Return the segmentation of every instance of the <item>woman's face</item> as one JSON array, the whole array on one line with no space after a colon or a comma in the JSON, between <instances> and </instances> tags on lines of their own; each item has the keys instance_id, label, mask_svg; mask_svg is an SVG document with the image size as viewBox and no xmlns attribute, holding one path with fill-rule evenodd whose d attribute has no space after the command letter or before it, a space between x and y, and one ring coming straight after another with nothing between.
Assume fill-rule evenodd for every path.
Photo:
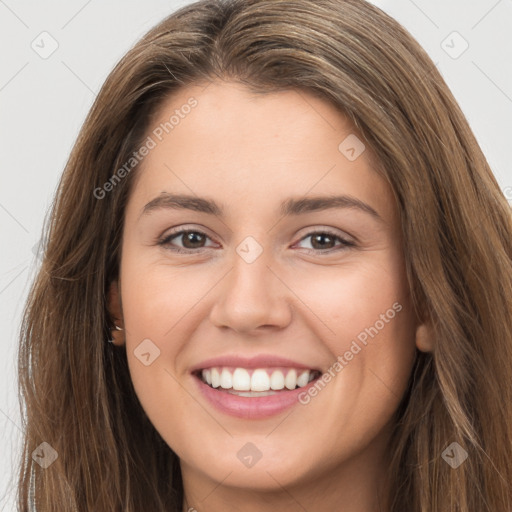
<instances>
[{"instance_id":1,"label":"woman's face","mask_svg":"<svg viewBox=\"0 0 512 512\"><path fill-rule=\"evenodd\" d=\"M147 135L145 156L126 209L120 276L121 312L130 372L139 400L156 429L180 458L186 490L203 498L213 488L208 502L235 488L303 494L312 484L320 494L351 474L352 485L345 487L345 500L356 493L360 482L369 482L384 470L392 417L406 389L415 354L416 320L412 311L405 272L397 210L388 184L372 168L370 149L364 147L345 118L329 104L305 92L291 91L256 96L238 84L216 81L205 87L196 84L182 89L163 105ZM248 395L248 385L256 396L240 396L227 390L234 385ZM199 378L203 369L205 378L220 387L213 388ZM117 304L115 291L110 301Z\"/></svg>"}]
</instances>

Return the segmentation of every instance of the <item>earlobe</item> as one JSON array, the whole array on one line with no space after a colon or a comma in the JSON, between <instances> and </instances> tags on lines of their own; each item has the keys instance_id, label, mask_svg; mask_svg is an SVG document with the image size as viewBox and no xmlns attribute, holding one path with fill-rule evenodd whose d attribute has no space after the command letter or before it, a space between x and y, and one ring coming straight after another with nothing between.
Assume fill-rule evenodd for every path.
<instances>
[{"instance_id":1,"label":"earlobe","mask_svg":"<svg viewBox=\"0 0 512 512\"><path fill-rule=\"evenodd\" d=\"M111 342L118 347L124 345L125 341L124 325L122 312L121 299L118 281L116 280L111 282L108 292L108 310L110 318L114 325L114 327L111 331Z\"/></svg>"},{"instance_id":2,"label":"earlobe","mask_svg":"<svg viewBox=\"0 0 512 512\"><path fill-rule=\"evenodd\" d=\"M422 352L432 352L434 348L434 337L429 323L422 323L417 327L416 332L415 343L417 348Z\"/></svg>"}]
</instances>

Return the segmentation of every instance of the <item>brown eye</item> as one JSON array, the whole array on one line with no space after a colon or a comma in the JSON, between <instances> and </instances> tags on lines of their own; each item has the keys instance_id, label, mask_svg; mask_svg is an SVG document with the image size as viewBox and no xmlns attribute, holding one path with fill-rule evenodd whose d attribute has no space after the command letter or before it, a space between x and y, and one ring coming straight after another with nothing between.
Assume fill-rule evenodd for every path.
<instances>
[{"instance_id":1,"label":"brown eye","mask_svg":"<svg viewBox=\"0 0 512 512\"><path fill-rule=\"evenodd\" d=\"M183 232L182 236L183 246L188 249L193 249L202 247L206 239L206 235L195 231L186 231L188 232Z\"/></svg>"},{"instance_id":2,"label":"brown eye","mask_svg":"<svg viewBox=\"0 0 512 512\"><path fill-rule=\"evenodd\" d=\"M324 233L318 233L320 234L315 234L311 236L311 244L313 248L320 249L329 249L334 247L335 241L334 237L328 234Z\"/></svg>"},{"instance_id":3,"label":"brown eye","mask_svg":"<svg viewBox=\"0 0 512 512\"><path fill-rule=\"evenodd\" d=\"M318 253L327 252L333 252L355 246L355 243L344 239L338 235L327 231L319 231L310 233L301 239L301 242L310 239L310 247L305 247L305 249Z\"/></svg>"},{"instance_id":4,"label":"brown eye","mask_svg":"<svg viewBox=\"0 0 512 512\"><path fill-rule=\"evenodd\" d=\"M170 234L158 242L158 244L176 252L180 252L185 253L204 248L208 248L211 247L204 244L211 238L203 232L196 230L182 230ZM177 242L181 239L181 245Z\"/></svg>"}]
</instances>

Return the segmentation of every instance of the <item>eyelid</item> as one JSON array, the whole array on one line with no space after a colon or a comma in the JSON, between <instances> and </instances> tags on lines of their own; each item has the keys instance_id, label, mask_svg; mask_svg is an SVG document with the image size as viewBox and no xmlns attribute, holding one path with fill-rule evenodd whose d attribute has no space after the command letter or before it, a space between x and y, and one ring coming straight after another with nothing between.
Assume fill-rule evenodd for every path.
<instances>
[{"instance_id":1,"label":"eyelid","mask_svg":"<svg viewBox=\"0 0 512 512\"><path fill-rule=\"evenodd\" d=\"M356 247L356 242L348 239L341 235L333 229L329 228L316 228L308 231L302 236L299 239L294 245L294 246L303 241L311 237L316 234L322 234L327 235L333 238L338 240L340 243L335 247L323 250L319 250L304 248L309 253L324 255L328 255L334 253L338 253L348 249Z\"/></svg>"},{"instance_id":2,"label":"eyelid","mask_svg":"<svg viewBox=\"0 0 512 512\"><path fill-rule=\"evenodd\" d=\"M181 225L179 226L165 231L164 234L157 237L156 242L159 245L165 246L169 244L167 241L173 238L178 238L188 232L198 233L213 241L214 241L212 237L208 234L207 229L202 227L198 228L194 226ZM177 247L170 250L181 249L181 252L193 254L199 250L209 249L212 247L204 247L196 249L191 249L181 248ZM179 250L176 252L180 252Z\"/></svg>"},{"instance_id":3,"label":"eyelid","mask_svg":"<svg viewBox=\"0 0 512 512\"><path fill-rule=\"evenodd\" d=\"M307 226L300 231L304 234L299 235L299 241L313 234L319 233L328 234L332 236L340 239L347 243L356 243L357 239L353 236L344 231L340 230L340 229L327 226L317 225Z\"/></svg>"},{"instance_id":4,"label":"eyelid","mask_svg":"<svg viewBox=\"0 0 512 512\"><path fill-rule=\"evenodd\" d=\"M292 247L316 234L324 234L334 238L341 242L338 246L331 248L322 250L303 248L307 253L319 255L328 255L334 253L338 253L352 248L357 247L357 242L353 240L354 238L349 235L347 239L333 228L318 226L309 226L304 234L294 243ZM181 225L169 231L164 232L165 234L160 236L156 241L157 245L160 245L176 253L187 254L198 254L202 251L213 248L211 246L192 249L183 248L175 246L171 246L170 241L173 238L178 238L189 232L198 233L215 242L211 236L207 233L205 228L198 228L194 226Z\"/></svg>"}]
</instances>

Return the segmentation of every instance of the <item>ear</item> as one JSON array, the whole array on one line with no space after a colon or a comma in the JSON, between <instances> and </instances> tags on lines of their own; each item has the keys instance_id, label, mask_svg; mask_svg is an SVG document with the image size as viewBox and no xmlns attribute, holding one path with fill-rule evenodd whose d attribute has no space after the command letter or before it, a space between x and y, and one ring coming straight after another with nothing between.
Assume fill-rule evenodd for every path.
<instances>
[{"instance_id":1,"label":"ear","mask_svg":"<svg viewBox=\"0 0 512 512\"><path fill-rule=\"evenodd\" d=\"M108 311L112 322L120 329L113 328L111 331L112 343L117 346L122 346L125 342L125 337L124 324L122 312L121 298L119 288L119 284L117 280L111 282L108 292Z\"/></svg>"},{"instance_id":2,"label":"ear","mask_svg":"<svg viewBox=\"0 0 512 512\"><path fill-rule=\"evenodd\" d=\"M430 322L426 322L418 325L416 330L415 341L416 347L422 352L433 352L434 346L434 336L432 328Z\"/></svg>"}]
</instances>

